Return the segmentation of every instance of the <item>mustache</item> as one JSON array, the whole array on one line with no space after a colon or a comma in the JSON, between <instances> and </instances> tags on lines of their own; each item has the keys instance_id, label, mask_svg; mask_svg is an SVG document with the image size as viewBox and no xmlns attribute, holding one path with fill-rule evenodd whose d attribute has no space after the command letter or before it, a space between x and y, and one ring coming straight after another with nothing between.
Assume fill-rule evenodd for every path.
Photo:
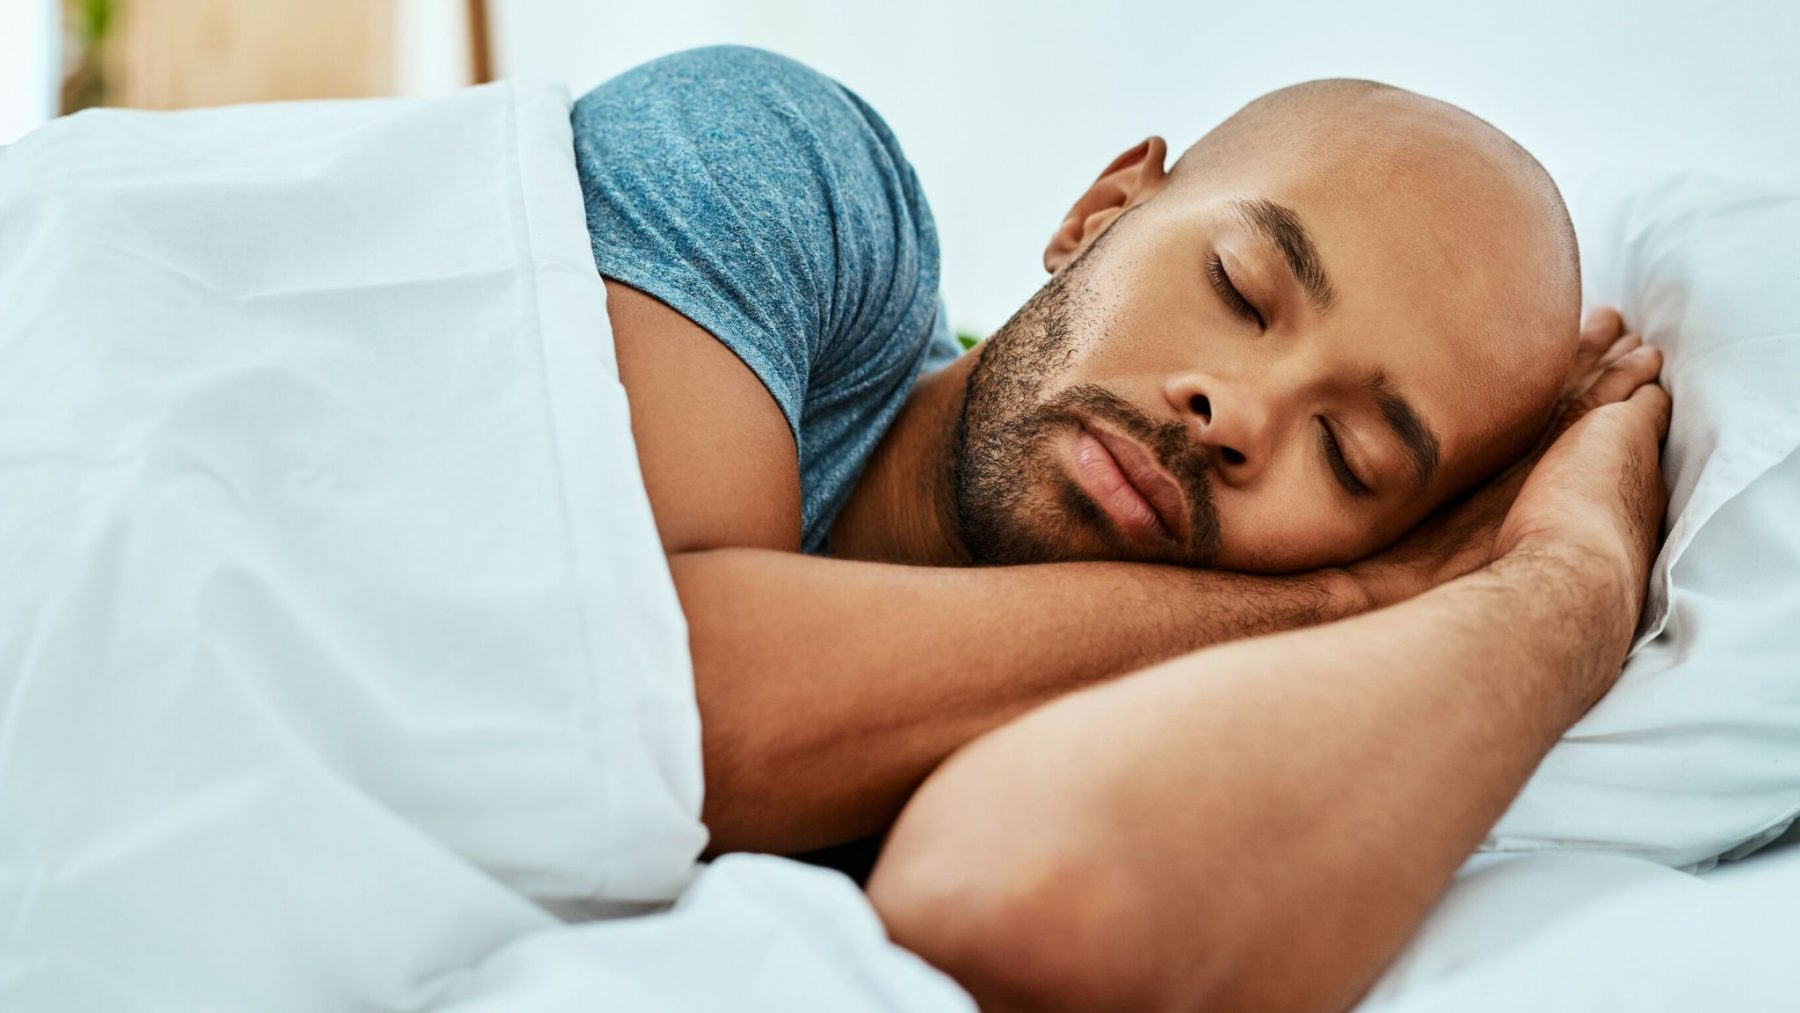
<instances>
[{"instance_id":1,"label":"mustache","mask_svg":"<svg viewBox=\"0 0 1800 1013\"><path fill-rule=\"evenodd\" d=\"M1220 529L1209 476L1208 457L1186 426L1176 421L1157 422L1111 391L1094 383L1072 387L1041 405L1040 411L1059 420L1074 421L1084 414L1110 423L1142 443L1183 490L1189 503L1189 552L1200 561L1209 562L1216 557L1220 547Z\"/></svg>"}]
</instances>

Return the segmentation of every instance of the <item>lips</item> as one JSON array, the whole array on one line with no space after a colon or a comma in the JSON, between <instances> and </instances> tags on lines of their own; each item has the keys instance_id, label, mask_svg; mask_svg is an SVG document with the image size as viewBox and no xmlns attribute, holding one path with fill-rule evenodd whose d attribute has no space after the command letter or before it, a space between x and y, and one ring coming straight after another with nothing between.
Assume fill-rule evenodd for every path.
<instances>
[{"instance_id":1,"label":"lips","mask_svg":"<svg viewBox=\"0 0 1800 1013\"><path fill-rule=\"evenodd\" d=\"M1121 528L1179 543L1186 528L1186 499L1176 483L1148 451L1133 440L1091 425L1081 425L1077 435L1076 468L1083 482L1099 504Z\"/></svg>"}]
</instances>

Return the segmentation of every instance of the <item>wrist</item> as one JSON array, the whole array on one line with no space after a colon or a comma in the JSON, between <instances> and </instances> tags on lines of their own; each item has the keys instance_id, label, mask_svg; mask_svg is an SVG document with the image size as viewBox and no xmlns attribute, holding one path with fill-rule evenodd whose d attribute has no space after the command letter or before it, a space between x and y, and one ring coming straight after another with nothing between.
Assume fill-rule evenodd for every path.
<instances>
[{"instance_id":1,"label":"wrist","mask_svg":"<svg viewBox=\"0 0 1800 1013\"><path fill-rule=\"evenodd\" d=\"M1497 558L1530 561L1540 567L1554 569L1568 587L1597 601L1627 605L1634 619L1646 577L1645 568L1628 549L1606 533L1539 532L1523 535Z\"/></svg>"},{"instance_id":2,"label":"wrist","mask_svg":"<svg viewBox=\"0 0 1800 1013\"><path fill-rule=\"evenodd\" d=\"M1563 539L1526 540L1495 561L1491 569L1494 576L1521 591L1520 600L1530 602L1530 627L1538 630L1537 645L1558 657L1564 664L1549 666L1567 673L1571 724L1604 693L1618 676L1637 622L1643 595L1643 582L1616 553L1607 552L1595 544Z\"/></svg>"},{"instance_id":3,"label":"wrist","mask_svg":"<svg viewBox=\"0 0 1800 1013\"><path fill-rule=\"evenodd\" d=\"M1340 566L1330 567L1317 571L1316 575L1340 610L1339 618L1371 611L1399 600L1392 587L1393 582L1383 566L1371 561Z\"/></svg>"},{"instance_id":4,"label":"wrist","mask_svg":"<svg viewBox=\"0 0 1800 1013\"><path fill-rule=\"evenodd\" d=\"M1354 612L1358 613L1386 607L1416 596L1442 582L1415 562L1397 562L1380 555L1336 569L1345 600L1356 603Z\"/></svg>"}]
</instances>

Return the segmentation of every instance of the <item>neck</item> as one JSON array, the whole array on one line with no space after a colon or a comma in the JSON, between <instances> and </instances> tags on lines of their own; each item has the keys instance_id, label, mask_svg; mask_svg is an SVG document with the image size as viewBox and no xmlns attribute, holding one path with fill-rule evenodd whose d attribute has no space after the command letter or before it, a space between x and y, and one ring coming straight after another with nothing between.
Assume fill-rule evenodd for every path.
<instances>
[{"instance_id":1,"label":"neck","mask_svg":"<svg viewBox=\"0 0 1800 1013\"><path fill-rule=\"evenodd\" d=\"M956 520L952 451L968 376L980 353L971 349L948 366L920 380L895 421L874 452L850 498L830 529L830 545L833 556L916 565L951 566L970 564L970 558L961 541Z\"/></svg>"}]
</instances>

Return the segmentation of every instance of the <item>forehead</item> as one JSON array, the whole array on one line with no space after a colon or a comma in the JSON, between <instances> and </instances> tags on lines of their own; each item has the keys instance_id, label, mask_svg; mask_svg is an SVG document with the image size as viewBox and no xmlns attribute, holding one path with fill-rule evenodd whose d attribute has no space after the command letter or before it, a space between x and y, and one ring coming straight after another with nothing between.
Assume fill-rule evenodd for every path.
<instances>
[{"instance_id":1,"label":"forehead","mask_svg":"<svg viewBox=\"0 0 1800 1013\"><path fill-rule=\"evenodd\" d=\"M1304 104L1278 123L1265 116L1246 141L1224 146L1203 172L1194 174L1204 198L1236 191L1268 197L1296 210L1323 245L1327 239L1343 272L1360 271L1369 283L1405 291L1407 306L1428 323L1443 326L1481 309L1507 314L1516 311L1519 293L1532 287L1526 275L1542 245L1540 210L1519 179L1517 160L1504 136L1455 108L1402 92L1386 92L1358 100Z\"/></svg>"},{"instance_id":2,"label":"forehead","mask_svg":"<svg viewBox=\"0 0 1800 1013\"><path fill-rule=\"evenodd\" d=\"M1506 358L1507 343L1495 338L1496 325L1518 318L1514 262L1524 256L1501 224L1481 221L1487 215L1408 182L1407 174L1395 173L1377 186L1315 162L1311 172L1265 172L1238 182L1238 192L1216 193L1204 202L1218 224L1247 236L1265 273L1298 294L1301 290L1278 241L1240 210L1246 201L1266 200L1290 212L1312 244L1335 295L1327 309L1309 311L1305 332L1323 364L1350 385L1378 372L1412 406L1440 441L1442 468L1427 498L1467 484L1471 477L1486 472L1536 406L1506 379L1519 366Z\"/></svg>"}]
</instances>

